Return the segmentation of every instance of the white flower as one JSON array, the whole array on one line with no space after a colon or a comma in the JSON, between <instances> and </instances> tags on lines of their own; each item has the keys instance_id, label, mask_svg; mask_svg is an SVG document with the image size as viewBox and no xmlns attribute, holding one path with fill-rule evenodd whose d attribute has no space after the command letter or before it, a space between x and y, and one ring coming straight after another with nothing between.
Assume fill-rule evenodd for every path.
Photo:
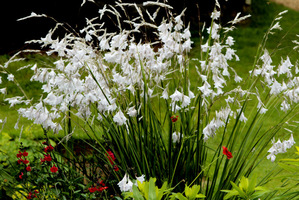
<instances>
[{"instance_id":1,"label":"white flower","mask_svg":"<svg viewBox=\"0 0 299 200\"><path fill-rule=\"evenodd\" d=\"M136 111L135 106L133 106L129 108L127 112L127 114L131 117L136 117L137 115L137 109Z\"/></svg>"},{"instance_id":2,"label":"white flower","mask_svg":"<svg viewBox=\"0 0 299 200\"><path fill-rule=\"evenodd\" d=\"M131 180L130 180L128 175L126 173L125 175L121 181L117 184L119 187L121 191L121 192L125 192L130 191L132 190L133 184Z\"/></svg>"},{"instance_id":3,"label":"white flower","mask_svg":"<svg viewBox=\"0 0 299 200\"><path fill-rule=\"evenodd\" d=\"M271 86L270 94L272 94L276 95L280 93L282 91L282 87L280 83L275 80L274 81L274 82Z\"/></svg>"},{"instance_id":4,"label":"white flower","mask_svg":"<svg viewBox=\"0 0 299 200\"><path fill-rule=\"evenodd\" d=\"M180 92L176 90L170 97L172 100L172 102L182 101L182 99L184 95Z\"/></svg>"},{"instance_id":5,"label":"white flower","mask_svg":"<svg viewBox=\"0 0 299 200\"><path fill-rule=\"evenodd\" d=\"M237 83L243 80L242 79L242 78L236 74L235 75L234 81Z\"/></svg>"},{"instance_id":6,"label":"white flower","mask_svg":"<svg viewBox=\"0 0 299 200\"><path fill-rule=\"evenodd\" d=\"M217 20L220 16L220 12L215 9L212 13L211 16L211 17L213 20Z\"/></svg>"},{"instance_id":7,"label":"white flower","mask_svg":"<svg viewBox=\"0 0 299 200\"><path fill-rule=\"evenodd\" d=\"M0 93L5 94L6 94L6 88L1 88L0 91Z\"/></svg>"},{"instance_id":8,"label":"white flower","mask_svg":"<svg viewBox=\"0 0 299 200\"><path fill-rule=\"evenodd\" d=\"M169 98L167 88L165 89L164 90L162 93L161 99L162 98L167 100Z\"/></svg>"},{"instance_id":9,"label":"white flower","mask_svg":"<svg viewBox=\"0 0 299 200\"><path fill-rule=\"evenodd\" d=\"M140 181L138 182L143 183L145 180L145 175L141 175L140 177L136 177L136 181L137 180L135 185L137 185L137 181Z\"/></svg>"},{"instance_id":10,"label":"white flower","mask_svg":"<svg viewBox=\"0 0 299 200\"><path fill-rule=\"evenodd\" d=\"M281 105L280 109L285 112L289 110L290 109L290 105L284 100L281 104Z\"/></svg>"},{"instance_id":11,"label":"white flower","mask_svg":"<svg viewBox=\"0 0 299 200\"><path fill-rule=\"evenodd\" d=\"M293 134L292 133L289 139L290 140L284 140L282 143L279 139L275 144L275 140L273 138L272 144L273 142L273 146L267 151L271 154L267 155L267 159L271 159L272 162L274 162L276 157L275 155L277 155L279 153L285 153L287 150L288 149L292 147L295 143L293 136Z\"/></svg>"},{"instance_id":12,"label":"white flower","mask_svg":"<svg viewBox=\"0 0 299 200\"><path fill-rule=\"evenodd\" d=\"M209 47L208 41L203 45L201 45L201 48L203 52L207 52L207 51Z\"/></svg>"},{"instance_id":13,"label":"white flower","mask_svg":"<svg viewBox=\"0 0 299 200\"><path fill-rule=\"evenodd\" d=\"M116 124L120 126L125 124L127 119L124 115L122 111L121 110L115 114L113 118L113 120Z\"/></svg>"},{"instance_id":14,"label":"white flower","mask_svg":"<svg viewBox=\"0 0 299 200\"><path fill-rule=\"evenodd\" d=\"M234 97L231 97L228 95L227 99L224 100L228 103L233 103L234 101Z\"/></svg>"},{"instance_id":15,"label":"white flower","mask_svg":"<svg viewBox=\"0 0 299 200\"><path fill-rule=\"evenodd\" d=\"M9 74L7 78L9 82L10 81L14 81L14 75L13 74Z\"/></svg>"},{"instance_id":16,"label":"white flower","mask_svg":"<svg viewBox=\"0 0 299 200\"><path fill-rule=\"evenodd\" d=\"M229 36L228 36L225 43L226 44L230 46L234 45L234 41L233 37Z\"/></svg>"},{"instance_id":17,"label":"white flower","mask_svg":"<svg viewBox=\"0 0 299 200\"><path fill-rule=\"evenodd\" d=\"M241 112L241 109L237 109L237 113L238 113L238 115L240 115L239 119L240 121L245 122L247 121L247 118L245 116L243 112ZM241 112L241 113L240 113Z\"/></svg>"},{"instance_id":18,"label":"white flower","mask_svg":"<svg viewBox=\"0 0 299 200\"><path fill-rule=\"evenodd\" d=\"M282 28L280 26L279 22L278 22L270 28L270 31L275 29L282 30Z\"/></svg>"},{"instance_id":19,"label":"white flower","mask_svg":"<svg viewBox=\"0 0 299 200\"><path fill-rule=\"evenodd\" d=\"M204 94L201 96L206 97L208 97L213 91L209 88L211 87L209 83L206 81L205 81L203 85L203 86L197 88Z\"/></svg>"},{"instance_id":20,"label":"white flower","mask_svg":"<svg viewBox=\"0 0 299 200\"><path fill-rule=\"evenodd\" d=\"M287 57L287 58L284 62L282 59L281 63L282 64L278 66L278 76L280 76L282 74L288 73L287 74L288 77L292 77L291 69L289 69L293 66L294 66L290 61L289 57Z\"/></svg>"},{"instance_id":21,"label":"white flower","mask_svg":"<svg viewBox=\"0 0 299 200\"><path fill-rule=\"evenodd\" d=\"M172 135L172 139L173 143L178 143L179 142L181 137L181 133L179 132L174 132Z\"/></svg>"}]
</instances>

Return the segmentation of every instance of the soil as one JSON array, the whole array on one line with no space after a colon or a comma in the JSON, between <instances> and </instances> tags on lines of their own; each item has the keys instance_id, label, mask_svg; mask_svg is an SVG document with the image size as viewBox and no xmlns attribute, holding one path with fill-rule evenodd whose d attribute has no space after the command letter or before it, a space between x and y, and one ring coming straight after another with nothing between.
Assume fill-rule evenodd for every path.
<instances>
[{"instance_id":1,"label":"soil","mask_svg":"<svg viewBox=\"0 0 299 200\"><path fill-rule=\"evenodd\" d=\"M279 4L281 4L292 9L299 11L299 0L273 0L271 1L275 2Z\"/></svg>"}]
</instances>

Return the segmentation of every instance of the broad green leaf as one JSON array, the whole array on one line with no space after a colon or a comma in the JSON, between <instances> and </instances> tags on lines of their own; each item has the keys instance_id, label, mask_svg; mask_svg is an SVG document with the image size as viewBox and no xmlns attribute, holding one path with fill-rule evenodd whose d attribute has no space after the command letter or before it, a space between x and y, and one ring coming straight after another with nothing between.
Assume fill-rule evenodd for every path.
<instances>
[{"instance_id":1,"label":"broad green leaf","mask_svg":"<svg viewBox=\"0 0 299 200\"><path fill-rule=\"evenodd\" d=\"M228 199L234 196L237 196L239 194L238 191L233 189L234 190L222 190L220 191L225 192L228 193L224 196L224 200Z\"/></svg>"},{"instance_id":2,"label":"broad green leaf","mask_svg":"<svg viewBox=\"0 0 299 200\"><path fill-rule=\"evenodd\" d=\"M235 190L237 190L240 197L245 198L246 198L246 195L242 189L238 187L235 183L231 181L231 184Z\"/></svg>"},{"instance_id":3,"label":"broad green leaf","mask_svg":"<svg viewBox=\"0 0 299 200\"><path fill-rule=\"evenodd\" d=\"M150 178L149 182L148 191L148 200L156 200L157 195L156 194L156 185L155 187L156 178Z\"/></svg>"},{"instance_id":4,"label":"broad green leaf","mask_svg":"<svg viewBox=\"0 0 299 200\"><path fill-rule=\"evenodd\" d=\"M241 178L241 180L239 184L239 188L244 191L247 191L248 189L249 182L247 177L246 179L244 176Z\"/></svg>"},{"instance_id":5,"label":"broad green leaf","mask_svg":"<svg viewBox=\"0 0 299 200\"><path fill-rule=\"evenodd\" d=\"M133 189L132 187L133 191L133 199L138 200L144 200L144 198L142 194L139 190L136 185L133 185Z\"/></svg>"},{"instance_id":6,"label":"broad green leaf","mask_svg":"<svg viewBox=\"0 0 299 200\"><path fill-rule=\"evenodd\" d=\"M185 191L184 189L186 197L189 197L191 192L190 186L189 188L188 185L185 185Z\"/></svg>"}]
</instances>

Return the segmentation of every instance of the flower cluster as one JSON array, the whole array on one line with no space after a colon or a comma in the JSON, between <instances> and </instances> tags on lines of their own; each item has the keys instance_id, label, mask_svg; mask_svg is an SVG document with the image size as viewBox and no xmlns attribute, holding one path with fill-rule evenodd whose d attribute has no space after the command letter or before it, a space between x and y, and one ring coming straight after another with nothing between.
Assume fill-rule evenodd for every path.
<instances>
[{"instance_id":1,"label":"flower cluster","mask_svg":"<svg viewBox=\"0 0 299 200\"><path fill-rule=\"evenodd\" d=\"M121 192L123 192L132 191L133 183L130 179L128 174L125 174L122 180L117 184L119 187ZM142 184L145 179L145 175L143 175L139 177L136 177L136 180L134 180L135 183L133 184L137 185L137 181L141 182Z\"/></svg>"},{"instance_id":2,"label":"flower cluster","mask_svg":"<svg viewBox=\"0 0 299 200\"><path fill-rule=\"evenodd\" d=\"M106 155L110 163L113 167L114 171L119 171L119 169L117 165L115 163L116 158L112 151L111 150L107 150L107 151Z\"/></svg>"},{"instance_id":3,"label":"flower cluster","mask_svg":"<svg viewBox=\"0 0 299 200\"><path fill-rule=\"evenodd\" d=\"M94 186L89 188L88 189L90 193L94 193L98 191L99 192L101 192L107 189L108 189L108 188L102 180L101 182L100 180L99 185L98 187Z\"/></svg>"},{"instance_id":4,"label":"flower cluster","mask_svg":"<svg viewBox=\"0 0 299 200\"><path fill-rule=\"evenodd\" d=\"M282 143L278 138L278 142L277 140L276 144L274 138L272 142L273 144L273 146L268 150L269 154L268 156L267 154L267 159L271 159L272 162L274 162L276 158L276 155L280 153L284 153L295 144L294 137L293 139L293 134L291 134L291 138L290 136L289 140L284 140Z\"/></svg>"},{"instance_id":5,"label":"flower cluster","mask_svg":"<svg viewBox=\"0 0 299 200\"><path fill-rule=\"evenodd\" d=\"M51 155L49 153L53 151L54 149L54 148L50 143L49 146L47 142L43 142L44 145L46 145L44 148L44 150L45 154L43 154L44 158L40 158L40 160L42 164L46 162L49 163L51 163L52 159ZM55 165L55 163L50 169L50 170L52 173L56 173L58 170L58 169Z\"/></svg>"},{"instance_id":6,"label":"flower cluster","mask_svg":"<svg viewBox=\"0 0 299 200\"><path fill-rule=\"evenodd\" d=\"M29 164L29 160L27 160L28 152L27 153L25 149L24 152L18 151L20 152L16 155L18 159L17 161L19 165L23 164L25 165L25 169L28 173L29 172L32 170ZM23 177L24 173L22 171L19 176L19 179L23 179Z\"/></svg>"},{"instance_id":7,"label":"flower cluster","mask_svg":"<svg viewBox=\"0 0 299 200\"><path fill-rule=\"evenodd\" d=\"M38 193L39 195L39 191L37 190L35 190L33 194L33 192L29 192L27 198L27 199L31 199L38 198L37 195Z\"/></svg>"}]
</instances>

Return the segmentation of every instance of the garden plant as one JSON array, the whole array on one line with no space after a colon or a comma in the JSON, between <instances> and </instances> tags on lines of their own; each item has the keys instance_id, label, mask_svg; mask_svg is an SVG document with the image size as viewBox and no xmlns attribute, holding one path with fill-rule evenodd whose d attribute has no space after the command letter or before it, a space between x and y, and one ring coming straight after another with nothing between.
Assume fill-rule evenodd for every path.
<instances>
[{"instance_id":1,"label":"garden plant","mask_svg":"<svg viewBox=\"0 0 299 200\"><path fill-rule=\"evenodd\" d=\"M293 133L298 133L299 70L298 61L290 59L287 55L281 58L280 64L274 65L272 61L275 52L269 52L266 48L268 37L277 31L281 31L280 21L286 12L279 12L270 26L257 50L251 69L246 77L239 77L238 69L228 64L233 60L241 62L233 47L236 42L230 34L239 22L246 20L251 16L238 14L224 26L220 23L221 8L217 0L210 22L202 24L200 34L200 57L194 58L188 56L192 46L190 27L183 22L184 13L189 11L184 9L182 13L174 14L169 4L151 1L145 2L141 5L116 1L115 6L107 5L100 9L98 18L86 19L86 27L78 31L46 15L33 13L19 20L37 17L47 17L58 23L41 39L27 42L40 44L47 56L55 59L52 63L26 65L18 70L31 69L33 74L30 81L41 83L41 92L36 99L31 98L9 69L11 63L22 61L21 53L39 53L39 50L24 50L11 57L1 68L3 74L2 79L6 78L18 87L22 95L4 97L11 107L17 106L20 117L32 120L33 124L42 126L45 138L40 144L31 146L18 143L19 150L8 167L2 167L2 190L6 190L6 195L16 199L197 199L296 199L299 195L299 190L292 190L298 185L286 176L282 177L281 184L270 188L266 185L279 175L283 168L292 169L292 175L298 173L298 160L281 160L282 169L275 164L277 154L284 153L295 144ZM274 166L268 173L257 176L260 164L266 160ZM48 135L61 133L65 136L57 141L50 139ZM62 28L66 31L63 38L55 37L55 31ZM106 28L108 19L116 23L116 29ZM293 51L298 53L299 41L294 37ZM71 136L77 132L86 135L78 141ZM271 115L277 115L276 121L265 124ZM134 17L128 14L127 9L135 10ZM24 128L17 123L16 128L20 127L20 139ZM5 96L7 92L6 88L1 88L0 92ZM278 135L283 137L277 140Z\"/></svg>"}]
</instances>

